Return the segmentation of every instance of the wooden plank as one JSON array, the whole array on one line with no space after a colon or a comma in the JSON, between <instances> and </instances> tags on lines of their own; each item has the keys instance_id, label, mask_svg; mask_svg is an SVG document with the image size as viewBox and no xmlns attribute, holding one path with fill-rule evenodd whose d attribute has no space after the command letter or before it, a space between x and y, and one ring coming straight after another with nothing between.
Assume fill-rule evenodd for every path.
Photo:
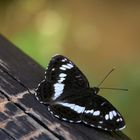
<instances>
[{"instance_id":1,"label":"wooden plank","mask_svg":"<svg viewBox=\"0 0 140 140\"><path fill-rule=\"evenodd\" d=\"M0 91L0 103L3 103L1 102L7 101L7 99Z\"/></svg>"},{"instance_id":2,"label":"wooden plank","mask_svg":"<svg viewBox=\"0 0 140 140\"><path fill-rule=\"evenodd\" d=\"M31 128L29 127L26 122L26 126L22 123L23 121L24 120L30 124L34 125L35 129L39 132L41 131L37 127L39 124L41 128L46 130L47 132L44 134L50 133L56 138L60 139L75 140L110 140L128 140L129 138L121 132L112 132L101 131L101 130L88 127L81 124L66 123L66 122L59 120L53 117L47 110L46 106L41 104L36 100L34 95L32 94L40 81L44 78L44 69L34 61L18 49L12 44L7 40L1 36L0 37L0 49L1 47L0 54L0 90L4 96L6 96L8 100L23 112L24 116L21 117L23 118L19 118L16 120L12 120L11 123L20 122L25 128L27 127ZM12 132L13 128L11 126L11 129L3 129L9 132L8 133L16 139L20 137L16 137ZM18 131L23 139L22 134L23 133L24 134L22 131ZM30 134L26 134L26 135L30 136ZM33 129L32 132L34 132ZM11 110L13 109L8 109ZM17 115L12 115L15 116Z\"/></svg>"},{"instance_id":3,"label":"wooden plank","mask_svg":"<svg viewBox=\"0 0 140 140\"><path fill-rule=\"evenodd\" d=\"M16 80L15 80L6 73L1 69L0 70L0 87L2 92L6 93L6 95L10 98L15 97L19 94L25 91L27 91L27 89L26 89L20 84L18 84ZM19 87L14 87L17 85Z\"/></svg>"},{"instance_id":4,"label":"wooden plank","mask_svg":"<svg viewBox=\"0 0 140 140\"><path fill-rule=\"evenodd\" d=\"M14 138L13 138L3 130L0 128L0 136L1 140L14 140Z\"/></svg>"},{"instance_id":5,"label":"wooden plank","mask_svg":"<svg viewBox=\"0 0 140 140\"><path fill-rule=\"evenodd\" d=\"M0 36L0 63L5 69L11 73L14 78L14 75L16 79L20 80L30 89L34 88L42 78L44 74L44 71L39 64L38 64L30 58L25 54L18 49L11 43L1 35ZM32 77L31 79L27 79L30 77ZM32 83L31 81L32 79Z\"/></svg>"},{"instance_id":6,"label":"wooden plank","mask_svg":"<svg viewBox=\"0 0 140 140\"><path fill-rule=\"evenodd\" d=\"M49 131L45 129L39 124L31 117L22 110L15 104L11 101L5 101L0 104L0 111L1 109L0 116L0 124L2 131L3 129L5 133L10 135L7 136L10 136L15 139L17 140L21 139L25 140L30 139L40 139L44 140L45 138L49 140L55 139L53 140L59 140L54 136L49 132Z\"/></svg>"}]
</instances>

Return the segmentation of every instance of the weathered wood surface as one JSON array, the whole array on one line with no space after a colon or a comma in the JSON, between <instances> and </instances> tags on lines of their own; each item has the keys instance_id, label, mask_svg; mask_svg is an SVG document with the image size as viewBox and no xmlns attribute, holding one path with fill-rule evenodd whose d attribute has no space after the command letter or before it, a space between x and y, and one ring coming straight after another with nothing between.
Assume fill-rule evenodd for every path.
<instances>
[{"instance_id":1,"label":"weathered wood surface","mask_svg":"<svg viewBox=\"0 0 140 140\"><path fill-rule=\"evenodd\" d=\"M121 132L107 132L85 126L82 124L77 124L67 123L59 120L55 118L48 112L46 107L38 102L35 98L34 94L34 90L37 86L40 81L44 78L44 69L34 61L18 49L11 43L2 36L0 36L0 139L5 140L29 140L27 139L36 140L34 139L43 140L59 140L57 139L66 140L124 140L129 140L129 138Z\"/></svg>"}]
</instances>

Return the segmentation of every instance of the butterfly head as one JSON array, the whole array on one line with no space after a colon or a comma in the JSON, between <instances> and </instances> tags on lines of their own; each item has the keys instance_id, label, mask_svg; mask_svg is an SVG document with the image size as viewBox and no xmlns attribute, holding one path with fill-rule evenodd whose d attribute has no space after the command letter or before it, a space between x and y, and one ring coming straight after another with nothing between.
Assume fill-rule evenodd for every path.
<instances>
[{"instance_id":1,"label":"butterfly head","mask_svg":"<svg viewBox=\"0 0 140 140\"><path fill-rule=\"evenodd\" d=\"M93 87L93 90L94 94L98 94L98 93L100 89L97 87Z\"/></svg>"}]
</instances>

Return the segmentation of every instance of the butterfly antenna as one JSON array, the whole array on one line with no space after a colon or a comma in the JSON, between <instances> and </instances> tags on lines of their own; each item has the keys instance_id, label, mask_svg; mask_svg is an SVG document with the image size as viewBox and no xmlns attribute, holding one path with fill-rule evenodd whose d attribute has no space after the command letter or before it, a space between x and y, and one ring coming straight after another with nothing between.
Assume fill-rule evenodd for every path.
<instances>
[{"instance_id":1,"label":"butterfly antenna","mask_svg":"<svg viewBox=\"0 0 140 140\"><path fill-rule=\"evenodd\" d=\"M128 89L120 88L112 88L100 87L100 89L106 89L115 90L119 90L128 91Z\"/></svg>"},{"instance_id":2,"label":"butterfly antenna","mask_svg":"<svg viewBox=\"0 0 140 140\"><path fill-rule=\"evenodd\" d=\"M99 84L97 87L100 87L101 85L106 79L115 69L115 67L113 67L104 78Z\"/></svg>"}]
</instances>

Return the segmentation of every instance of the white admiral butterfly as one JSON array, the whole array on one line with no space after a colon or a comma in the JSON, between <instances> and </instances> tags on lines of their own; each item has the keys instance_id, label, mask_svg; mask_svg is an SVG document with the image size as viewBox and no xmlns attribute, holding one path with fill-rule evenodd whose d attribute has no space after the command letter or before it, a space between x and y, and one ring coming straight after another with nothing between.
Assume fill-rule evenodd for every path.
<instances>
[{"instance_id":1,"label":"white admiral butterfly","mask_svg":"<svg viewBox=\"0 0 140 140\"><path fill-rule=\"evenodd\" d=\"M47 105L49 112L55 116L55 117L65 121L77 123L83 123L93 127L98 128L109 131L117 131L122 129L125 128L125 124L124 120L118 111L104 98L96 94L99 92L99 87L92 87L94 88L89 87L89 85L88 81L84 75L73 62L72 62L67 58L61 55L57 55L53 57L52 58L45 73L45 79L39 84L37 89L36 90L36 98L42 103L46 105Z\"/></svg>"}]
</instances>

